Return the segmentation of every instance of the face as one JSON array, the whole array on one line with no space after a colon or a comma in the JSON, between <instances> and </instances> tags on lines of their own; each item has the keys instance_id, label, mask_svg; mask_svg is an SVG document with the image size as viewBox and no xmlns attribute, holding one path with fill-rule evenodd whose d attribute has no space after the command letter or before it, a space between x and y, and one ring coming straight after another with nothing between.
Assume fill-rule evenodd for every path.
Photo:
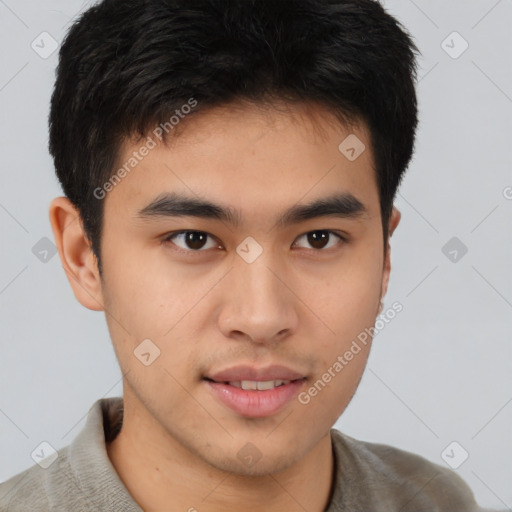
<instances>
[{"instance_id":1,"label":"face","mask_svg":"<svg viewBox=\"0 0 512 512\"><path fill-rule=\"evenodd\" d=\"M124 378L125 399L169 441L217 468L240 474L263 474L281 471L299 460L321 440L347 406L357 388L367 360L371 340L352 350L352 358L345 357L360 333L373 325L387 283L378 192L368 134L364 127L344 128L319 107L293 107L291 113L264 112L248 106L237 108L220 107L190 119L183 133L167 145L159 142L104 198L104 222L101 246L103 270L102 299L112 340ZM352 162L337 148L350 133L355 135L367 148ZM147 140L125 143L119 161L122 166ZM316 202L318 208L304 208Z\"/></svg>"}]
</instances>

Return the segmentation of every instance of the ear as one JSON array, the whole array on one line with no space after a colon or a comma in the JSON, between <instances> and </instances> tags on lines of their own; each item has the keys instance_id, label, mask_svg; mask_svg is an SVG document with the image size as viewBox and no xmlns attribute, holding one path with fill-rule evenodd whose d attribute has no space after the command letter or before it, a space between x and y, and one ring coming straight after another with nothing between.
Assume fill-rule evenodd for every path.
<instances>
[{"instance_id":1,"label":"ear","mask_svg":"<svg viewBox=\"0 0 512 512\"><path fill-rule=\"evenodd\" d=\"M61 262L77 300L86 308L97 311L104 311L101 281L96 258L92 251L90 243L85 233L79 213L67 197L58 197L52 200L49 210L50 220Z\"/></svg>"},{"instance_id":2,"label":"ear","mask_svg":"<svg viewBox=\"0 0 512 512\"><path fill-rule=\"evenodd\" d=\"M388 286L391 268L391 249L389 239L392 235L399 223L401 218L401 214L399 210L394 206L393 206L388 225L388 240L386 241L386 245L387 249L384 258L384 264L382 281L381 286L381 301L386 294Z\"/></svg>"}]
</instances>

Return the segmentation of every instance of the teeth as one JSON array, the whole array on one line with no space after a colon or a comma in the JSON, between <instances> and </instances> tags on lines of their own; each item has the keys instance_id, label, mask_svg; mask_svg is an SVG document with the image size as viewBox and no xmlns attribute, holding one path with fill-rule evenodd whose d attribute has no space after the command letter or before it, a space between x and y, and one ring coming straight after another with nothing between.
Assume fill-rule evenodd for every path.
<instances>
[{"instance_id":1,"label":"teeth","mask_svg":"<svg viewBox=\"0 0 512 512\"><path fill-rule=\"evenodd\" d=\"M241 381L241 388L245 390L257 390L258 386L258 383L255 381Z\"/></svg>"},{"instance_id":2,"label":"teeth","mask_svg":"<svg viewBox=\"0 0 512 512\"><path fill-rule=\"evenodd\" d=\"M235 381L229 382L230 385L246 390L267 390L275 388L290 382L289 380L282 380L260 381Z\"/></svg>"}]
</instances>

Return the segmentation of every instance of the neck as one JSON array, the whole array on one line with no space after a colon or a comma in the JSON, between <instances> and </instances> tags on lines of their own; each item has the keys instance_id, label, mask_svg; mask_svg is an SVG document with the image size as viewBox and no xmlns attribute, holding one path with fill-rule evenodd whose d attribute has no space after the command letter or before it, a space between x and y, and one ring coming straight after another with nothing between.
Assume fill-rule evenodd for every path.
<instances>
[{"instance_id":1,"label":"neck","mask_svg":"<svg viewBox=\"0 0 512 512\"><path fill-rule=\"evenodd\" d=\"M277 473L258 476L240 475L223 471L209 464L198 454L192 453L166 432L149 413L142 413L140 408L135 409L125 395L124 404L123 425L120 432L114 440L107 444L107 453L122 482L139 505L145 512L172 512L176 511L227 512L243 510L249 512L265 510L267 512L324 511L328 504L332 485L334 466L330 433L326 434L302 459L286 469Z\"/></svg>"}]
</instances>

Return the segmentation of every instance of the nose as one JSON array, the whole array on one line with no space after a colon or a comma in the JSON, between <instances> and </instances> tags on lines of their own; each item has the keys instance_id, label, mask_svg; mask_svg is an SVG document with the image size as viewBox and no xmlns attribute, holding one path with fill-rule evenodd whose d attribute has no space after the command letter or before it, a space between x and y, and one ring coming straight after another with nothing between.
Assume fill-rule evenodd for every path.
<instances>
[{"instance_id":1,"label":"nose","mask_svg":"<svg viewBox=\"0 0 512 512\"><path fill-rule=\"evenodd\" d=\"M224 281L223 300L218 319L219 328L225 337L233 339L246 340L259 344L273 344L282 341L296 331L298 322L297 299L291 291L287 282L287 273L282 269L269 257L264 257L265 251L255 262L248 263L241 259L235 262L234 267Z\"/></svg>"}]
</instances>

